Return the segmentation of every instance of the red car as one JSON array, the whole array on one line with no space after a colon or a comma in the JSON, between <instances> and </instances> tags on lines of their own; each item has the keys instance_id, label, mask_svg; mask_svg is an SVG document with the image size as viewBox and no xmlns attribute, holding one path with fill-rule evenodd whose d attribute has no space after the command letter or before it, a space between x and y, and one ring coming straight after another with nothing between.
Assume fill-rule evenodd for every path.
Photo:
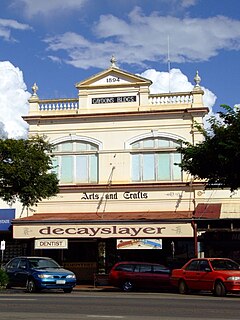
<instances>
[{"instance_id":1,"label":"red car","mask_svg":"<svg viewBox=\"0 0 240 320\"><path fill-rule=\"evenodd\" d=\"M129 291L142 288L143 289L157 289L159 290L171 287L170 278L170 269L160 264L144 262L130 262L119 262L114 265L109 274L109 281L111 285L118 287L125 291Z\"/></svg>"},{"instance_id":2,"label":"red car","mask_svg":"<svg viewBox=\"0 0 240 320\"><path fill-rule=\"evenodd\" d=\"M240 292L240 268L239 264L234 261L230 259L224 258L195 258L186 263L181 269L176 269L172 270L171 279L172 285L178 288L179 293L184 294L188 293L190 290L201 291L211 291L216 296L225 296L228 292L235 293Z\"/></svg>"}]
</instances>

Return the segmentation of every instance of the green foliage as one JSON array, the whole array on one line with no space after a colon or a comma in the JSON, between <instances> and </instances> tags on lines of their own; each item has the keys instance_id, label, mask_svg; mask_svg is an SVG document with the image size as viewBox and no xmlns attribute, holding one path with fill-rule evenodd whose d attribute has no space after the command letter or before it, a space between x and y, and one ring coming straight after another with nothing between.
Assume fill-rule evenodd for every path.
<instances>
[{"instance_id":1,"label":"green foliage","mask_svg":"<svg viewBox=\"0 0 240 320\"><path fill-rule=\"evenodd\" d=\"M225 112L219 112L219 119L213 117L209 120L210 126L210 131L198 128L204 136L204 141L195 145L189 143L185 143L178 149L182 154L182 161L180 165L182 169L188 172L197 178L204 179L208 182L208 185L218 185L222 188L230 188L231 191L238 189L240 186L240 109L234 109L226 105L221 105Z\"/></svg>"},{"instance_id":2,"label":"green foliage","mask_svg":"<svg viewBox=\"0 0 240 320\"><path fill-rule=\"evenodd\" d=\"M6 287L7 283L8 285L8 279L9 281L7 273L2 269L0 267L0 288L2 287Z\"/></svg>"},{"instance_id":3,"label":"green foliage","mask_svg":"<svg viewBox=\"0 0 240 320\"><path fill-rule=\"evenodd\" d=\"M18 140L10 139L0 140L0 196L5 202L12 203L18 200L22 203L24 207L28 207L37 203L42 199L51 197L58 192L58 180L55 173L51 173L52 165L52 145L50 144L41 137L36 136L26 140L22 139Z\"/></svg>"}]
</instances>

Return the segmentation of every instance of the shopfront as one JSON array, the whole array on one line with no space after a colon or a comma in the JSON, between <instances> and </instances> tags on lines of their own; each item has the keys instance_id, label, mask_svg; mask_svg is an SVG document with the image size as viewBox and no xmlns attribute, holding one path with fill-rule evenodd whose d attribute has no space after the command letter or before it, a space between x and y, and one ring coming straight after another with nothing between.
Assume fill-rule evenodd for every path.
<instances>
[{"instance_id":1,"label":"shopfront","mask_svg":"<svg viewBox=\"0 0 240 320\"><path fill-rule=\"evenodd\" d=\"M142 223L134 221L104 221L80 222L76 220L67 222L61 221L50 222L44 221L37 221L33 218L24 218L13 222L13 234L15 239L27 239L31 242L32 248L32 254L50 256L54 258L66 267L74 271L77 275L79 282L84 281L93 281L94 273L108 273L113 264L121 260L128 260L157 262L166 264L170 264L177 259L180 261L186 260L194 255L193 248L194 247L193 230L190 222L165 222L149 221Z\"/></svg>"}]
</instances>

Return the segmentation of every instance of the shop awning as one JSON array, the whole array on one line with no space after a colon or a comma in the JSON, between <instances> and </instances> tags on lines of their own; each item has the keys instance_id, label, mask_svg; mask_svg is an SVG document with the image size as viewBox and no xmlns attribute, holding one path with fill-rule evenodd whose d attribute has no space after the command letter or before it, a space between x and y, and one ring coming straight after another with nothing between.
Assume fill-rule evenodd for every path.
<instances>
[{"instance_id":1,"label":"shop awning","mask_svg":"<svg viewBox=\"0 0 240 320\"><path fill-rule=\"evenodd\" d=\"M220 219L221 209L222 204L219 203L215 204L211 204L202 203L198 204L195 210L195 212L194 217L198 219Z\"/></svg>"},{"instance_id":2,"label":"shop awning","mask_svg":"<svg viewBox=\"0 0 240 320\"><path fill-rule=\"evenodd\" d=\"M175 212L165 211L154 211L150 212L101 212L91 213L93 212L85 213L41 213L13 220L13 224L19 224L29 222L49 222L66 222L77 221L81 222L92 221L90 222L97 221L144 221L158 220L187 219L191 219L193 212L191 211L179 211Z\"/></svg>"},{"instance_id":3,"label":"shop awning","mask_svg":"<svg viewBox=\"0 0 240 320\"><path fill-rule=\"evenodd\" d=\"M200 219L240 219L240 203L228 202L230 203L220 203L212 204L214 203L209 204L203 203L198 204L195 211L194 217Z\"/></svg>"}]
</instances>

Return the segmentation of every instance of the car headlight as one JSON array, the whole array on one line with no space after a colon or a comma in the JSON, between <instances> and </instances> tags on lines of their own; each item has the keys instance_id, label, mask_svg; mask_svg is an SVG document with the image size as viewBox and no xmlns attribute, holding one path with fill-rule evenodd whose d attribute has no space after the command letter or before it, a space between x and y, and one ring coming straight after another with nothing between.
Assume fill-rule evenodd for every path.
<instances>
[{"instance_id":1,"label":"car headlight","mask_svg":"<svg viewBox=\"0 0 240 320\"><path fill-rule=\"evenodd\" d=\"M39 274L38 277L42 279L46 279L53 278L53 275L45 274Z\"/></svg>"},{"instance_id":2,"label":"car headlight","mask_svg":"<svg viewBox=\"0 0 240 320\"><path fill-rule=\"evenodd\" d=\"M239 281L240 280L240 276L230 276L232 277L228 277L227 280L232 281Z\"/></svg>"},{"instance_id":3,"label":"car headlight","mask_svg":"<svg viewBox=\"0 0 240 320\"><path fill-rule=\"evenodd\" d=\"M69 274L71 275L67 275L66 278L76 279L75 278L77 277L73 274Z\"/></svg>"}]
</instances>

